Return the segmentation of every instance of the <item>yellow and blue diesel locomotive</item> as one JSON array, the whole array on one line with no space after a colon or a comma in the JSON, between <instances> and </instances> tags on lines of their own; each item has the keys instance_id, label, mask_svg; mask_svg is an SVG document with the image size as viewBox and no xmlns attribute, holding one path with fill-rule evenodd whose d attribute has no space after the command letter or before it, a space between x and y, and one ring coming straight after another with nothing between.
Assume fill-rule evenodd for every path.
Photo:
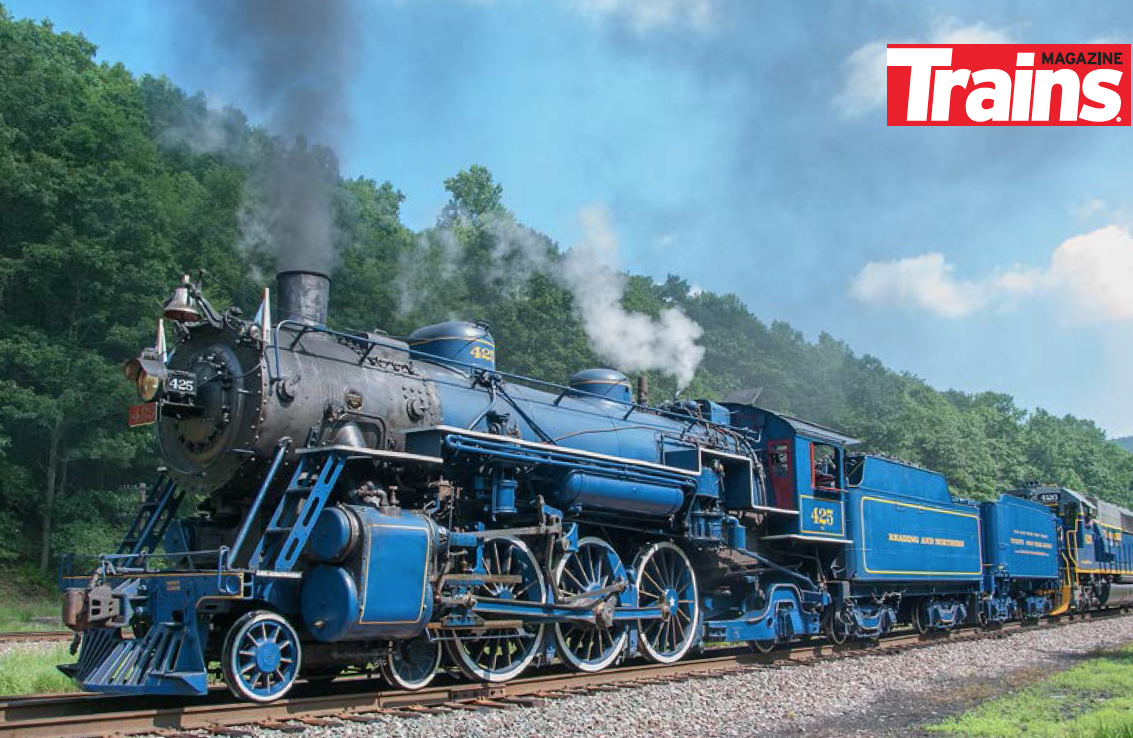
<instances>
[{"instance_id":1,"label":"yellow and blue diesel locomotive","mask_svg":"<svg viewBox=\"0 0 1133 738\"><path fill-rule=\"evenodd\" d=\"M157 444L165 466L117 551L64 571L64 621L81 635L77 663L61 667L90 692L202 695L215 669L237 697L258 702L278 699L296 683L377 667L392 685L421 689L443 668L486 683L513 679L534 664L556 662L591 673L633 656L673 663L712 641L748 644L761 650L805 638L875 638L906 622L925 632L1129 601L1120 540L1100 545L1114 512L1069 491L1027 487L982 505L953 499L941 475L896 460L851 452L854 440L833 430L757 407L751 395L649 406L617 370L584 369L562 386L502 372L496 366L496 344L486 325L456 322L424 327L405 339L328 329L329 278L309 271L278 274L275 311L266 293L258 315L248 321L235 309L217 311L186 276L162 311L177 335L171 345L147 349L124 370L156 415Z\"/></svg>"}]
</instances>

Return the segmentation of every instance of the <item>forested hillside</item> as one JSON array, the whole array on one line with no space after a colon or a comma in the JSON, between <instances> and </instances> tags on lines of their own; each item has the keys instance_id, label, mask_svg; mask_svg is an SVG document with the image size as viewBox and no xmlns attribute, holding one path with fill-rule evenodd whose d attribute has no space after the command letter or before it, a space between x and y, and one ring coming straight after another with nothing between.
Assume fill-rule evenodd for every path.
<instances>
[{"instance_id":1,"label":"forested hillside","mask_svg":"<svg viewBox=\"0 0 1133 738\"><path fill-rule=\"evenodd\" d=\"M1113 443L1126 450L1133 453L1133 436L1129 436L1118 438L1113 440Z\"/></svg>"},{"instance_id":2,"label":"forested hillside","mask_svg":"<svg viewBox=\"0 0 1133 738\"><path fill-rule=\"evenodd\" d=\"M204 268L207 295L215 302L255 310L263 278L273 272L272 255L241 233L247 191L275 157L294 155L295 146L252 128L236 110L213 111L166 79L136 78L120 65L95 64L89 42L33 22L15 21L0 10L0 559L49 568L59 551L104 549L130 514L155 462L149 431L126 429L125 408L137 400L118 367L154 338L158 308L180 273ZM738 388L763 387L762 404L838 428L865 440L864 446L942 470L958 494L981 498L1028 480L1051 481L1132 505L1133 455L1106 441L1104 432L1089 420L1021 408L1006 394L939 391L913 376L895 372L824 333L812 342L785 323L764 323L735 296L695 290L675 275L662 283L630 276L623 306L652 316L677 306L704 328L705 357L684 397L718 397ZM570 293L554 276L562 256L558 244L521 226L522 214L506 210L507 192L484 167L471 167L445 182L452 199L435 228L419 234L404 227L398 214L403 197L394 184L365 178L338 180L333 207L340 246L332 297L333 324L405 334L417 325L458 317L488 320L497 338L501 367L559 382L576 370L605 363L587 340ZM649 376L654 400L674 393L675 379L655 372ZM298 145L336 172L334 153ZM539 250L551 268L530 269L531 249ZM526 252L500 247L521 236Z\"/></svg>"}]
</instances>

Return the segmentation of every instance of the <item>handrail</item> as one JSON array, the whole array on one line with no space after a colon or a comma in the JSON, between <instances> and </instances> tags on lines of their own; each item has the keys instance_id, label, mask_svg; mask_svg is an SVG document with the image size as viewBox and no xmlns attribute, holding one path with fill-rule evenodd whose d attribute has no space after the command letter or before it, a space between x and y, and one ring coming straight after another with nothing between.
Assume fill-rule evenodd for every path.
<instances>
[{"instance_id":1,"label":"handrail","mask_svg":"<svg viewBox=\"0 0 1133 738\"><path fill-rule=\"evenodd\" d=\"M243 522L230 551L230 561L235 562L244 544L253 523L258 515L259 511L291 443L291 439L285 437L278 442L275 457L253 501L252 505L245 514Z\"/></svg>"},{"instance_id":2,"label":"handrail","mask_svg":"<svg viewBox=\"0 0 1133 738\"><path fill-rule=\"evenodd\" d=\"M404 352L411 357L429 360L439 360L435 355L408 347L405 343L378 339L311 325L288 319L274 325L272 345L275 358L276 375L272 376L269 365L269 380L274 382L279 380L278 372L280 367L279 332L284 325L295 326L299 332L297 339L308 333L323 333L354 342L362 346L380 346ZM602 397L604 401L615 403L634 410L645 410L669 419L692 423L733 433L759 436L746 429L722 424L687 414L679 413L620 399ZM496 369L487 370L480 366L444 357L443 363L471 370L475 375L490 374L559 391L563 396L581 391L569 386Z\"/></svg>"}]
</instances>

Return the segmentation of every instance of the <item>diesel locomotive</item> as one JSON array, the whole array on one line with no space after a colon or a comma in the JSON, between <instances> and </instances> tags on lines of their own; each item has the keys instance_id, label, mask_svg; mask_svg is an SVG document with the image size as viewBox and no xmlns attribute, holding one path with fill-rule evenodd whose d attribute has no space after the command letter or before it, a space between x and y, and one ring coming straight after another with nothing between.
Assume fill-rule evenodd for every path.
<instances>
[{"instance_id":1,"label":"diesel locomotive","mask_svg":"<svg viewBox=\"0 0 1133 738\"><path fill-rule=\"evenodd\" d=\"M64 574L64 621L78 633L78 662L60 667L89 692L199 696L216 670L236 696L251 701L277 700L299 680L331 679L347 671L376 669L397 688L421 689L442 669L482 682L509 681L533 665L555 663L594 673L629 657L674 663L710 642L743 643L760 650L811 637L870 639L906 623L923 632L1133 602L1132 514L1070 490L1032 485L983 504L954 499L942 475L892 459L853 452L855 440L828 428L761 408L742 393L721 401L681 399L652 407L623 374L609 369L583 369L562 386L497 370L495 340L484 324L453 322L423 327L405 338L328 328L329 278L311 271L278 274L275 310L267 293L255 318L212 307L199 284L184 277L162 312L176 336L144 351L124 369L155 418L157 444L164 466L119 548L86 567L71 559Z\"/></svg>"}]
</instances>

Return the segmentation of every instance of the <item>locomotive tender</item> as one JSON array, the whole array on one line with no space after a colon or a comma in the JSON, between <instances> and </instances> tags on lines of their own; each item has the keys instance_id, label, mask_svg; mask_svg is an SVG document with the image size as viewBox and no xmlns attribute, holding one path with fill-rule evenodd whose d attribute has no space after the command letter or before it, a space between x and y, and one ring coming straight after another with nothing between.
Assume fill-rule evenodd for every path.
<instances>
[{"instance_id":1,"label":"locomotive tender","mask_svg":"<svg viewBox=\"0 0 1133 738\"><path fill-rule=\"evenodd\" d=\"M746 643L761 650L809 637L876 638L904 622L924 631L1133 602L1129 544L1133 515L1068 490L1029 486L982 505L953 499L941 475L891 459L852 453L853 438L743 401L675 401L655 408L634 400L628 378L608 368L580 371L564 387L498 371L494 339L485 325L453 322L418 329L406 341L375 333L347 333L326 327L329 278L309 271L280 273L276 323L267 294L255 320L215 310L186 276L163 310L178 334L171 352L162 341L125 367L144 401L157 403L157 441L165 466L117 552L100 556L94 571L64 572L64 621L82 635L78 661L62 668L90 692L202 695L216 663L234 695L257 702L278 699L299 679L324 679L377 665L390 684L421 689L447 663L471 679L494 682L515 678L531 665L556 661L592 673L635 654L657 662L676 662L708 641ZM195 511L178 513L186 497L200 501Z\"/></svg>"}]
</instances>

